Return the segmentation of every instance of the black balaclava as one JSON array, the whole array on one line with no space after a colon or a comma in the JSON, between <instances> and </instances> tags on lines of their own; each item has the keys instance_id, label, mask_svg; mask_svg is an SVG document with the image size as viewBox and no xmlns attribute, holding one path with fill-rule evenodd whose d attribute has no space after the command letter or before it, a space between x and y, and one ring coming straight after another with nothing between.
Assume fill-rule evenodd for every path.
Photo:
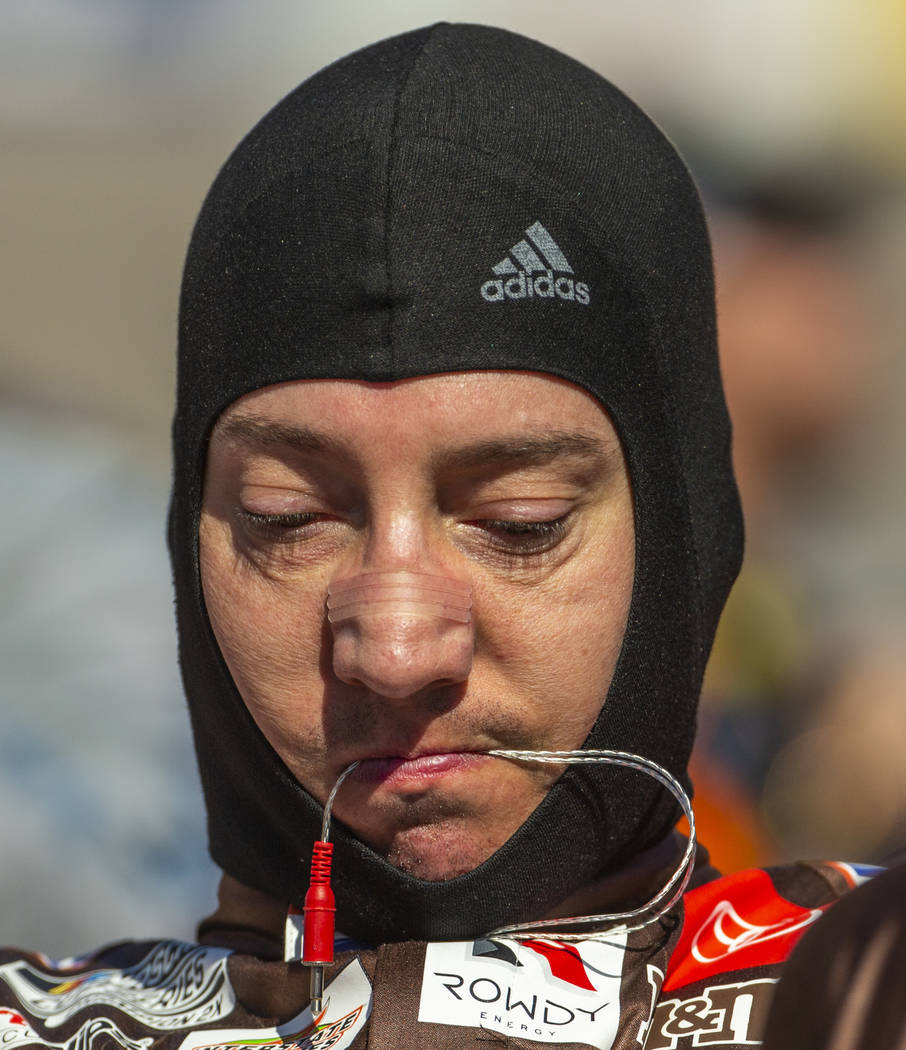
<instances>
[{"instance_id":1,"label":"black balaclava","mask_svg":"<svg viewBox=\"0 0 906 1050\"><path fill-rule=\"evenodd\" d=\"M174 480L169 539L175 577L181 662L208 811L211 856L225 871L250 886L297 905L305 890L312 841L319 837L321 808L295 780L250 717L226 667L207 619L199 575L197 537L207 439L219 414L242 394L278 382L315 377L386 381L440 372L499 369L545 372L583 386L607 409L623 441L635 500L637 569L624 643L610 690L585 746L626 750L652 758L683 779L694 735L696 700L716 623L742 554L741 518L729 457L730 433L718 371L710 248L699 199L684 165L653 122L606 80L564 55L520 36L487 27L443 24L397 36L348 56L303 83L262 119L231 155L207 196L190 243L181 296ZM478 869L443 883L427 883L395 869L340 825L334 827L338 927L366 941L471 938L502 924L540 917L574 890L662 838L676 820L676 804L657 784L637 773L597 766L567 771L520 829Z\"/></svg>"}]
</instances>

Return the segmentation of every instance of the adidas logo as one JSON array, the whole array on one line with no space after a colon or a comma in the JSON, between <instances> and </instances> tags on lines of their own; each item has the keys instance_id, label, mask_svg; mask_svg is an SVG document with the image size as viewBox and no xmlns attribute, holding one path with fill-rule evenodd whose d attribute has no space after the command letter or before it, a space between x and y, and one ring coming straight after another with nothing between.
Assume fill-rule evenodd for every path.
<instances>
[{"instance_id":1,"label":"adidas logo","mask_svg":"<svg viewBox=\"0 0 906 1050\"><path fill-rule=\"evenodd\" d=\"M572 268L552 236L539 220L525 231L526 237L515 244L501 261L492 267L495 278L485 281L481 288L481 295L487 302L500 302L505 299L546 298L558 298L586 305L591 301L587 284L574 280Z\"/></svg>"}]
</instances>

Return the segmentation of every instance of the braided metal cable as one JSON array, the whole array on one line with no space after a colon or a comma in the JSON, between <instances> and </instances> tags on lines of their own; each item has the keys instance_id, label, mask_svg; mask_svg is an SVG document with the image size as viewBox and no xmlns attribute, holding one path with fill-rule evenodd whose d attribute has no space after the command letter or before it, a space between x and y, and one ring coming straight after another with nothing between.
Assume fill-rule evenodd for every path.
<instances>
[{"instance_id":1,"label":"braided metal cable","mask_svg":"<svg viewBox=\"0 0 906 1050\"><path fill-rule=\"evenodd\" d=\"M489 751L492 755L517 761L563 764L585 764L602 763L624 767L648 774L670 791L680 805L689 824L690 833L687 845L677 867L663 888L644 904L629 911L535 921L498 927L490 932L489 936L515 936L534 935L568 926L609 925L608 934L633 932L654 924L681 899L691 877L696 847L695 821L691 803L682 786L671 773L650 759L627 752L607 750L590 750L561 752L505 750ZM557 932L557 940L587 940L590 934L570 934Z\"/></svg>"}]
</instances>

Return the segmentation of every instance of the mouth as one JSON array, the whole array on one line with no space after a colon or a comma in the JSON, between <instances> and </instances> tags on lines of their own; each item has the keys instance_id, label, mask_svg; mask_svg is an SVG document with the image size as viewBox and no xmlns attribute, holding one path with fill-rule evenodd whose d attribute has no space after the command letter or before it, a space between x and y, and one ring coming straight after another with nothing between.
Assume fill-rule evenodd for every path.
<instances>
[{"instance_id":1,"label":"mouth","mask_svg":"<svg viewBox=\"0 0 906 1050\"><path fill-rule=\"evenodd\" d=\"M445 751L420 754L412 757L394 756L377 756L362 759L357 769L351 774L351 778L373 784L385 784L389 786L416 785L425 785L440 778L470 771L490 761L491 756L484 752L474 751Z\"/></svg>"}]
</instances>

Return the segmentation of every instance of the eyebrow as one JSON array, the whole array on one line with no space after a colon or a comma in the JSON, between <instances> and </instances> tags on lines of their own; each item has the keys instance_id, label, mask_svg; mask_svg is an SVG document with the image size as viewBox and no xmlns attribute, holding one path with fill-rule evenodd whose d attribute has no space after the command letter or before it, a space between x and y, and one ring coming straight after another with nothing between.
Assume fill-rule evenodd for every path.
<instances>
[{"instance_id":1,"label":"eyebrow","mask_svg":"<svg viewBox=\"0 0 906 1050\"><path fill-rule=\"evenodd\" d=\"M618 441L607 442L593 435L578 431L554 431L541 435L522 435L511 438L494 439L469 444L457 449L441 452L434 463L440 468L465 470L488 465L503 466L510 464L539 465L565 458L583 461L590 466L602 467L621 454Z\"/></svg>"},{"instance_id":2,"label":"eyebrow","mask_svg":"<svg viewBox=\"0 0 906 1050\"><path fill-rule=\"evenodd\" d=\"M539 465L565 458L581 461L594 468L603 468L621 456L619 440L608 441L582 431L554 431L540 435L525 435L474 442L453 449L441 451L433 460L433 467L444 470L466 470L487 466L499 467L511 464ZM265 448L287 448L304 453L332 454L348 457L348 450L339 442L313 429L249 415L235 415L227 418L217 425L214 435Z\"/></svg>"},{"instance_id":3,"label":"eyebrow","mask_svg":"<svg viewBox=\"0 0 906 1050\"><path fill-rule=\"evenodd\" d=\"M214 436L237 440L244 444L266 448L285 447L301 452L340 453L343 449L337 442L311 428L284 423L248 415L235 415L224 420L215 427Z\"/></svg>"}]
</instances>

